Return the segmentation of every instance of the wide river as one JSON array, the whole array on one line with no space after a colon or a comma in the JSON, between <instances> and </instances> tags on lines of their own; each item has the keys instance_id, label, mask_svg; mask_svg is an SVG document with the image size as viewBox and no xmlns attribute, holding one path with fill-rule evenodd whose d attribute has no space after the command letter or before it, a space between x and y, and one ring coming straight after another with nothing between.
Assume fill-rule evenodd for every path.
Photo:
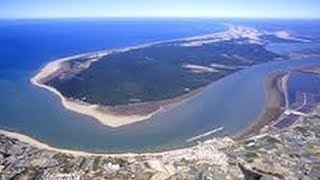
<instances>
[{"instance_id":1,"label":"wide river","mask_svg":"<svg viewBox=\"0 0 320 180\"><path fill-rule=\"evenodd\" d=\"M11 26L6 26L7 30L14 29L17 25L29 28L22 35L16 32L16 36L7 35L3 30L0 34L0 38L11 42L12 49L0 52L1 57L0 82L0 128L10 130L25 134L55 147L88 151L93 152L116 152L139 151L152 151L182 147L187 145L186 140L190 138L222 126L224 130L219 135L233 133L247 127L250 123L254 122L263 110L265 103L264 80L269 74L279 71L320 64L319 58L310 58L301 60L279 61L252 67L229 76L212 84L193 98L172 109L160 113L148 120L119 128L109 128L100 124L92 118L68 111L61 106L59 98L47 91L31 85L29 79L45 61L39 60L29 64L18 55L11 57L8 52L17 53L23 53L32 58L23 46L29 46L21 42L33 40L32 44L41 57L47 57L42 55L39 39L33 39L34 33L43 34L43 27L58 28L47 22L35 23L38 28L34 29L33 24L29 22L21 24L9 22ZM127 42L118 41L113 45L109 43L97 45L96 49L102 46L109 48L125 46L154 41L206 33L214 27L216 32L224 28L213 23L210 27L207 22L197 22L197 26L202 25L199 29L185 31L191 22L180 21L174 24L178 30L161 35L162 39L159 39L159 33L144 34L140 32L149 23L145 22L136 26L132 35L135 41ZM106 30L116 34L120 29L132 27L131 21L118 23L111 21L106 26ZM50 59L54 59L63 55L83 52L84 45L66 52L63 48L58 47L57 52L51 51ZM154 22L150 31L165 27L172 27L172 22ZM57 31L45 36L59 35L69 37L68 42L77 39L76 37L69 38L73 34ZM65 46L68 50L68 44L60 44L64 41L58 38L57 42L51 40L47 45ZM100 32L101 27L98 28L80 31L79 34L94 33ZM15 58L16 61L7 61L3 58ZM29 68L21 68L22 64L28 64ZM26 40L15 39L17 35ZM1 27L2 25L8 22L0 22ZM81 28L85 25L76 24ZM65 22L67 27L69 22ZM83 37L91 39L93 37Z\"/></svg>"}]
</instances>

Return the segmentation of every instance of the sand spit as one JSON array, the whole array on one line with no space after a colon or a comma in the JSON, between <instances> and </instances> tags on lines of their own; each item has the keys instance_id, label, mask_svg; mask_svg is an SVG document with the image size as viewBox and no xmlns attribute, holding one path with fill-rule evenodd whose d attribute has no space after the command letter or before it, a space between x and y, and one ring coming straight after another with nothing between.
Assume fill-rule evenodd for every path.
<instances>
[{"instance_id":1,"label":"sand spit","mask_svg":"<svg viewBox=\"0 0 320 180\"><path fill-rule=\"evenodd\" d=\"M162 43L177 43L177 41L182 41L177 44L182 45L186 43L195 43L197 44L202 41L209 39L211 44L213 40L221 41L242 38L244 37L256 41L260 40L260 36L271 33L261 32L253 28L242 26L234 26L228 24L229 29L223 32L219 32L210 34L192 37L175 39L164 41L159 41L125 48L105 50L77 55L56 60L47 64L41 71L33 77L32 76L31 83L37 86L45 89L53 93L59 97L63 106L69 110L92 117L104 125L116 128L122 126L141 121L151 118L154 115L167 108L167 105L173 104L177 105L184 98L178 97L174 100L163 101L159 102L148 102L141 106L140 104L140 112L130 112L121 111L121 109L130 109L132 105L128 105L128 107L122 107L118 109L109 107L101 107L98 105L85 103L79 100L73 100L65 98L58 90L44 84L47 80L60 73L68 74L68 70L66 70L68 65L67 61L71 61L75 59L83 57L90 58L81 65L80 71L89 67L93 62L97 61L103 57L115 52L123 52L143 48ZM292 37L287 33L278 33L277 35L281 38L285 38ZM207 67L205 71L215 72L216 70L212 67ZM199 67L192 66L199 71ZM132 107L132 109L137 109L137 107ZM187 94L188 99L191 98ZM201 69L203 72L203 67Z\"/></svg>"},{"instance_id":2,"label":"sand spit","mask_svg":"<svg viewBox=\"0 0 320 180\"><path fill-rule=\"evenodd\" d=\"M145 120L149 119L154 115L160 112L174 107L188 100L204 88L199 88L191 91L185 94L171 99L149 102L132 104L123 106L115 107L104 107L97 105L93 104L89 104L78 100L72 100L65 97L56 89L43 83L48 78L59 71L59 70L64 68L64 63L75 58L75 56L71 57L62 59L48 63L40 72L31 79L31 83L34 85L47 90L53 93L59 97L64 108L69 110L75 112L92 117L102 124L114 128ZM102 52L95 54L101 57L106 55L111 52ZM76 58L83 57L94 54L77 55ZM89 64L93 62L98 60L98 58L92 60Z\"/></svg>"},{"instance_id":3,"label":"sand spit","mask_svg":"<svg viewBox=\"0 0 320 180\"><path fill-rule=\"evenodd\" d=\"M85 103L80 101L72 100L66 98L56 89L52 87L45 85L44 82L49 78L60 70L64 68L64 63L78 58L85 57L91 57L89 56L96 57L89 60L91 61L86 62L85 68L89 68L91 63L98 61L102 57L106 56L114 52L123 52L128 51L134 49L146 47L155 43L151 44L147 44L119 49L114 49L102 51L81 54L60 59L50 62L41 69L38 74L31 78L30 82L34 85L47 90L53 93L58 96L61 100L63 107L71 111L86 115L94 118L104 125L112 127L118 127L141 121L149 118L160 111L162 109L161 107L157 110L150 113L146 115L122 115L116 114L111 111L112 110L108 111L107 108L102 108L97 105Z\"/></svg>"},{"instance_id":4,"label":"sand spit","mask_svg":"<svg viewBox=\"0 0 320 180\"><path fill-rule=\"evenodd\" d=\"M94 52L81 54L60 59L50 62L46 65L30 80L32 84L39 87L47 90L53 93L59 97L64 108L85 115L89 116L94 118L104 125L115 128L118 127L145 120L150 118L157 113L165 109L162 105L156 110L155 110L150 113L142 115L138 114L127 115L122 115L113 111L114 110L108 110L108 108L101 107L97 105L85 103L81 101L77 101L68 99L63 96L58 90L52 87L48 86L44 84L45 81L56 73L59 73L60 70L64 68L64 63L82 57L97 56L85 64L85 68L89 68L91 63L98 61L102 57L106 56L114 52L124 52L132 50L137 49L148 47L156 44L163 43L172 42L180 40L184 40L188 38L181 38L177 39L163 41L158 41L151 43L144 44L125 48L105 50ZM177 105L177 99L175 102L171 102L168 106L172 107L172 103L173 104ZM191 95L195 93L190 92ZM177 97L181 100L182 98Z\"/></svg>"},{"instance_id":5,"label":"sand spit","mask_svg":"<svg viewBox=\"0 0 320 180\"><path fill-rule=\"evenodd\" d=\"M42 78L41 73L43 72L44 75L47 75L51 71L57 67L59 67L62 61L58 62L59 61L48 64L44 69L42 69L41 71L38 75L31 79L32 84L45 89L53 93L58 96L61 100L62 105L67 109L81 114L89 116L94 118L104 125L112 127L118 127L147 119L157 112L157 111L146 116L137 115L125 116L118 115L114 115L110 112L109 114L107 111L101 109L98 105L94 105L88 104L78 101L70 100L64 97L59 91L52 87L39 83L39 81Z\"/></svg>"}]
</instances>

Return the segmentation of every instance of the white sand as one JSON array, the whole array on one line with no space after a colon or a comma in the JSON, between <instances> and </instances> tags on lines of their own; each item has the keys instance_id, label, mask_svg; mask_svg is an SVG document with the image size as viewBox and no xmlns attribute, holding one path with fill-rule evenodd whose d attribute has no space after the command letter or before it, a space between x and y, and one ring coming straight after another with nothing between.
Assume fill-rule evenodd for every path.
<instances>
[{"instance_id":1,"label":"white sand","mask_svg":"<svg viewBox=\"0 0 320 180\"><path fill-rule=\"evenodd\" d=\"M233 40L238 39L247 39L249 43L263 45L264 43L262 36L267 35L272 35L277 37L281 39L290 40L301 42L306 42L304 43L310 42L310 40L294 37L288 32L286 31L277 31L273 32L265 31L260 31L254 28L238 25L224 24L229 27L229 29L223 32L219 32L211 34L207 34L205 35L188 38L184 38L187 42L179 44L181 45L179 46L188 47L194 47L217 42Z\"/></svg>"},{"instance_id":2,"label":"white sand","mask_svg":"<svg viewBox=\"0 0 320 180\"><path fill-rule=\"evenodd\" d=\"M307 43L312 41L309 40L300 38L299 38L291 36L291 34L289 32L285 31L277 31L272 34L279 38L283 39L296 41L301 42Z\"/></svg>"},{"instance_id":3,"label":"white sand","mask_svg":"<svg viewBox=\"0 0 320 180\"><path fill-rule=\"evenodd\" d=\"M75 155L76 156L113 156L126 157L135 156L138 154L132 153L114 154L108 154L90 153L82 151L70 150L55 148L43 143L36 140L28 136L21 134L13 132L11 132L3 130L0 129L0 134L2 134L6 136L11 138L16 139L22 142L30 145L37 148L46 150L58 152Z\"/></svg>"},{"instance_id":4,"label":"white sand","mask_svg":"<svg viewBox=\"0 0 320 180\"><path fill-rule=\"evenodd\" d=\"M116 154L100 153L93 153L82 151L75 150L71 150L59 148L55 148L48 145L32 138L26 135L21 134L0 129L0 134L2 134L10 138L19 140L20 142L25 143L37 148L50 151L63 153L68 154L70 154L74 156L96 156L113 157L117 157L130 158L140 156L147 156L151 157L164 156L171 158L177 158L186 156L186 154L190 154L194 155L196 151L197 151L201 148L206 149L206 147L202 147L203 144L208 144L213 143L223 145L233 143L234 141L228 137L224 137L223 139L217 138L219 139L212 139L204 141L204 142L194 146L178 149L159 152L147 153L149 152L143 153L120 153Z\"/></svg>"}]
</instances>

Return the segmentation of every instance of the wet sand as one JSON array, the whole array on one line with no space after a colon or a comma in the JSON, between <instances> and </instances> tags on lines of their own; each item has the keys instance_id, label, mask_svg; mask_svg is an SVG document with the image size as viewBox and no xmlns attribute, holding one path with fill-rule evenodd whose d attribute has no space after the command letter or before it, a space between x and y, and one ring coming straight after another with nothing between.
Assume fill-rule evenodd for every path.
<instances>
[{"instance_id":1,"label":"wet sand","mask_svg":"<svg viewBox=\"0 0 320 180\"><path fill-rule=\"evenodd\" d=\"M271 130L269 126L272 122L276 121L285 110L284 99L283 94L280 89L280 87L283 83L282 84L283 78L285 78L287 73L283 72L282 73L272 74L268 76L265 80L264 85L265 92L266 94L265 99L266 97L266 103L265 107L263 111L256 121L248 127L231 136L233 139L238 140L244 139L257 134L262 130L266 131Z\"/></svg>"}]
</instances>

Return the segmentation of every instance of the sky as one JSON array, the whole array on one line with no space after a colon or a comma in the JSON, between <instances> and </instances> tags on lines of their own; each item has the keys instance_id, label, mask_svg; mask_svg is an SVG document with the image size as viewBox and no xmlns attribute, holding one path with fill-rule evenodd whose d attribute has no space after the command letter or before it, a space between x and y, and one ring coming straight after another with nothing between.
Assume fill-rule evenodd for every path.
<instances>
[{"instance_id":1,"label":"sky","mask_svg":"<svg viewBox=\"0 0 320 180\"><path fill-rule=\"evenodd\" d=\"M9 18L57 18L102 17L227 17L250 18L320 18L320 0L0 0L0 18L4 19Z\"/></svg>"}]
</instances>

